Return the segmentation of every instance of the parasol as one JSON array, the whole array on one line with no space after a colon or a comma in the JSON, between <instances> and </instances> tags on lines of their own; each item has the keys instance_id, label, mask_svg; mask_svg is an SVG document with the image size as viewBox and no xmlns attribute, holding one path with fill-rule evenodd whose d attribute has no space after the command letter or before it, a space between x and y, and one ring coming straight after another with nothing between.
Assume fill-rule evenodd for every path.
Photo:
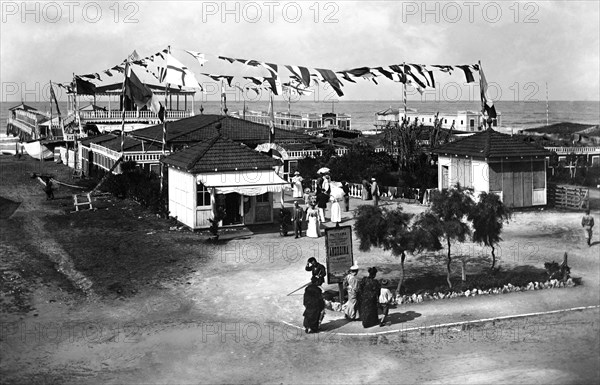
<instances>
[{"instance_id":1,"label":"parasol","mask_svg":"<svg viewBox=\"0 0 600 385\"><path fill-rule=\"evenodd\" d=\"M319 174L325 174L330 172L330 169L326 167L324 167L320 168L317 172Z\"/></svg>"},{"instance_id":2,"label":"parasol","mask_svg":"<svg viewBox=\"0 0 600 385\"><path fill-rule=\"evenodd\" d=\"M343 200L344 195L345 195L344 191L340 182L331 182L330 185L331 189L330 196L334 198L339 201Z\"/></svg>"}]
</instances>

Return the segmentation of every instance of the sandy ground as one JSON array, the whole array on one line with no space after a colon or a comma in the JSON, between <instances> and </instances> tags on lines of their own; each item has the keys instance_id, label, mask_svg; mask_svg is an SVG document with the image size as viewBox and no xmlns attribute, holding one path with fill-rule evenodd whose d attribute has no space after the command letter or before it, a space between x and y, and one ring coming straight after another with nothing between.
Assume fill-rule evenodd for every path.
<instances>
[{"instance_id":1,"label":"sandy ground","mask_svg":"<svg viewBox=\"0 0 600 385\"><path fill-rule=\"evenodd\" d=\"M530 265L542 267L544 261L560 261L566 250L573 276L581 277L584 285L569 289L558 289L402 305L392 310L392 325L364 330L359 323L346 323L340 313L328 312L320 334L306 336L301 329L302 294L285 295L308 280L303 266L310 255L324 262L324 239L279 237L274 227L260 227L228 232L220 244L205 243L206 234L168 230L174 224L147 214L136 203L105 200L97 203L98 210L72 213L71 189L59 186L55 201L46 201L40 182L30 177L30 172L50 172L59 180L72 181L65 166L0 156L0 196L21 203L9 219L0 219L0 267L2 271L0 346L1 350L0 375L2 383L37 384L70 383L74 384L287 383L596 383L600 380L599 298L600 268L600 242L597 231L591 249L584 245L579 213L548 211L518 212L503 233L499 262L501 266ZM397 259L377 249L364 254L355 247L355 260L362 266L377 265L386 279L397 277ZM432 257L409 258L406 264L408 277L424 268L440 272L444 267ZM588 309L454 326L442 324L574 308ZM488 252L479 246L466 244L453 252L474 258ZM424 209L420 205L403 205L406 211L416 213ZM475 272L480 266L474 262L467 272ZM344 225L353 223L346 212ZM337 286L323 287L332 293ZM453 273L461 274L457 263Z\"/></svg>"}]
</instances>

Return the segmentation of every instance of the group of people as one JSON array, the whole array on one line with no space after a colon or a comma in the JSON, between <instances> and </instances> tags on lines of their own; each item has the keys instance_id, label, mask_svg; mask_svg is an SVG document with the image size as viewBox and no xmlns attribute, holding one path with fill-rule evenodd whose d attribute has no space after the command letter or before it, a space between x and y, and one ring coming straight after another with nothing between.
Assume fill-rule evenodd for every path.
<instances>
[{"instance_id":1,"label":"group of people","mask_svg":"<svg viewBox=\"0 0 600 385\"><path fill-rule=\"evenodd\" d=\"M341 213L341 208L337 198L331 194L331 176L327 173L322 173L317 180L315 193L311 194L309 187L302 191L302 183L303 179L297 170L291 180L294 198L303 198L305 204L305 208L301 207L298 200L294 201L292 220L294 228L295 237L298 238L302 236L303 221L307 221L307 225L306 236L316 238L321 236L320 225L326 222L325 214L329 203L331 203L331 211L330 220L333 224L342 222ZM349 211L349 187L346 182L342 182L342 189L344 194L345 212Z\"/></svg>"},{"instance_id":2,"label":"group of people","mask_svg":"<svg viewBox=\"0 0 600 385\"><path fill-rule=\"evenodd\" d=\"M376 279L377 267L368 268L368 276L359 280L358 276L359 266L354 264L345 278L343 285L348 293L348 299L344 307L345 319L352 321L361 320L364 328L368 328L376 325L385 326L390 307L393 301L393 294L386 286L390 283L385 279L380 281ZM304 314L304 327L306 333L317 333L325 313L325 304L320 286L324 283L326 272L325 266L317 262L316 258L310 257L304 270L312 272L311 283L306 287L303 301L305 309ZM380 309L384 315L380 321L378 313Z\"/></svg>"},{"instance_id":3,"label":"group of people","mask_svg":"<svg viewBox=\"0 0 600 385\"><path fill-rule=\"evenodd\" d=\"M382 327L385 326L390 307L393 301L393 293L386 287L390 282L384 279L380 281L376 279L377 267L370 267L368 270L368 276L359 280L357 276L359 268L355 263L350 269L350 271L344 279L344 286L347 290L348 296L344 311L346 319L352 321L361 320L364 328L368 328L378 324ZM378 310L382 310L383 316L380 321L378 315Z\"/></svg>"},{"instance_id":4,"label":"group of people","mask_svg":"<svg viewBox=\"0 0 600 385\"><path fill-rule=\"evenodd\" d=\"M362 200L373 200L374 206L378 206L381 194L376 178L371 178L370 182L366 179L362 179Z\"/></svg>"}]
</instances>

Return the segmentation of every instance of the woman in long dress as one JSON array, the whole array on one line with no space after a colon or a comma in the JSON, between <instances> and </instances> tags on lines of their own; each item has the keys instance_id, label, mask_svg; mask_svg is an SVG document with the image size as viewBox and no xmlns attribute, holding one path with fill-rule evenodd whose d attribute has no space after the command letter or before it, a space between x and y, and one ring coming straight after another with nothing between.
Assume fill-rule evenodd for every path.
<instances>
[{"instance_id":1,"label":"woman in long dress","mask_svg":"<svg viewBox=\"0 0 600 385\"><path fill-rule=\"evenodd\" d=\"M357 276L358 272L358 267L355 263L350 269L350 273L345 277L344 282L344 287L346 287L348 294L348 300L345 307L345 318L352 321L357 320L358 316L358 300L357 293L359 285L359 280Z\"/></svg>"},{"instance_id":2,"label":"woman in long dress","mask_svg":"<svg viewBox=\"0 0 600 385\"><path fill-rule=\"evenodd\" d=\"M305 310L303 314L304 318L303 325L306 333L317 333L319 330L319 325L321 320L321 316L325 307L325 305L321 289L317 283L318 278L314 276L311 279L311 283L306 287L303 299L303 303L305 307Z\"/></svg>"},{"instance_id":3,"label":"woman in long dress","mask_svg":"<svg viewBox=\"0 0 600 385\"><path fill-rule=\"evenodd\" d=\"M336 223L340 223L341 221L341 208L338 201L335 197L331 196L330 200L331 200L332 204L331 205L331 222Z\"/></svg>"},{"instance_id":4,"label":"woman in long dress","mask_svg":"<svg viewBox=\"0 0 600 385\"><path fill-rule=\"evenodd\" d=\"M315 207L315 203L311 203L311 207L307 210L306 214L308 225L307 229L306 236L316 238L320 237L319 219L319 215L318 211Z\"/></svg>"},{"instance_id":5,"label":"woman in long dress","mask_svg":"<svg viewBox=\"0 0 600 385\"><path fill-rule=\"evenodd\" d=\"M301 198L303 197L303 193L302 184L303 179L298 171L297 172L296 170L295 175L291 180L293 189L293 198Z\"/></svg>"},{"instance_id":6,"label":"woman in long dress","mask_svg":"<svg viewBox=\"0 0 600 385\"><path fill-rule=\"evenodd\" d=\"M379 281L375 279L377 270L374 266L368 269L369 276L363 278L360 282L358 291L359 293L360 313L360 317L364 328L372 327L379 324L378 311L378 301L381 287Z\"/></svg>"}]
</instances>

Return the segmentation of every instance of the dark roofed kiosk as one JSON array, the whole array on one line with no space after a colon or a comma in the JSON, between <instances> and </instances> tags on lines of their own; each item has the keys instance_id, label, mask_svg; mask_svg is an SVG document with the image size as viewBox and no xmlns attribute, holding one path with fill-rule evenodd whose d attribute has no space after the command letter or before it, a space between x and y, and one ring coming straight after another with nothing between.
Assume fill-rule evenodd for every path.
<instances>
[{"instance_id":1,"label":"dark roofed kiosk","mask_svg":"<svg viewBox=\"0 0 600 385\"><path fill-rule=\"evenodd\" d=\"M288 183L277 175L273 169L281 163L275 159L218 134L197 144L167 156L162 161L168 168L168 181L169 211L171 216L192 229L208 228L216 210L221 207L225 213L225 219L221 222L221 226L266 223L273 223L273 193L281 191L282 187Z\"/></svg>"},{"instance_id":2,"label":"dark roofed kiosk","mask_svg":"<svg viewBox=\"0 0 600 385\"><path fill-rule=\"evenodd\" d=\"M507 206L516 208L521 207L541 206L547 204L546 159L550 156L550 152L541 147L528 143L517 137L500 133L491 129L486 130L442 146L435 151L438 155L438 190L453 187L459 182L462 187L473 188L476 196L481 192L496 193Z\"/></svg>"}]
</instances>

